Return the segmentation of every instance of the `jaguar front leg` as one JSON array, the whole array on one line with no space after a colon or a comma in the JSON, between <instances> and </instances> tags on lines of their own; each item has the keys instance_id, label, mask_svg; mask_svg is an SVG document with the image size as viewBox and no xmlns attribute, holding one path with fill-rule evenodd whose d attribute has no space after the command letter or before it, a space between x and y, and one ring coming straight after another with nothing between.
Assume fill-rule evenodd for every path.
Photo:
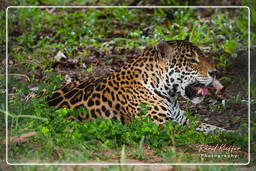
<instances>
[{"instance_id":1,"label":"jaguar front leg","mask_svg":"<svg viewBox=\"0 0 256 171\"><path fill-rule=\"evenodd\" d=\"M156 124L163 124L168 120L174 121L180 125L186 126L191 124L192 120L191 122L184 114L185 112L182 110L181 110L177 101L174 101L171 103L165 101L165 102L159 100L158 103L153 104L151 108L148 112L148 115L153 119ZM196 121L196 123L199 123L199 126L195 129L198 131L208 133L214 133L218 130L228 132L234 132L216 126L200 122ZM150 103L145 103L148 104Z\"/></svg>"},{"instance_id":2,"label":"jaguar front leg","mask_svg":"<svg viewBox=\"0 0 256 171\"><path fill-rule=\"evenodd\" d=\"M174 121L181 125L189 125L191 123L189 119L184 115L185 112L179 108L179 107L178 103L175 107L175 110L172 110L172 112L169 111L169 115L168 116ZM195 122L200 124L199 125L196 129L197 131L207 133L216 133L217 131L217 130L225 132L235 132L232 130L227 130L223 128L209 124L197 121Z\"/></svg>"},{"instance_id":3,"label":"jaguar front leg","mask_svg":"<svg viewBox=\"0 0 256 171\"><path fill-rule=\"evenodd\" d=\"M198 131L208 133L216 133L216 131L219 131L217 130L224 132L236 132L232 130L229 130L216 126L200 122L199 126L195 129Z\"/></svg>"},{"instance_id":4,"label":"jaguar front leg","mask_svg":"<svg viewBox=\"0 0 256 171\"><path fill-rule=\"evenodd\" d=\"M196 130L200 132L209 133L216 133L217 131L226 132L235 132L232 130L228 130L220 127L205 123L197 121L195 122L200 124L199 125L199 126L196 127ZM191 123L189 119L183 119L187 121L185 122L177 122L181 125L189 125ZM185 118L185 116L182 117Z\"/></svg>"}]
</instances>

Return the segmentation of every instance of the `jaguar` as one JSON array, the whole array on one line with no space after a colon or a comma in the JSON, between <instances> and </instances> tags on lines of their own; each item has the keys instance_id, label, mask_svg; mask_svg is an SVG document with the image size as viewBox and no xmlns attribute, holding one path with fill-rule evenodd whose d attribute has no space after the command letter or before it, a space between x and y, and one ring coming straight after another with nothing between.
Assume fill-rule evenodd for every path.
<instances>
[{"instance_id":1,"label":"jaguar","mask_svg":"<svg viewBox=\"0 0 256 171\"><path fill-rule=\"evenodd\" d=\"M188 125L191 121L184 115L184 111L180 109L177 99L180 96L191 101L193 103L197 104L203 101L205 97L205 91L206 87L212 84L215 78L216 71L207 56L195 45L185 40L177 40L165 41L161 40L152 47L146 48L142 54L136 57L130 62L124 65L118 72L114 72L110 75L94 80L93 79L81 82L78 81L67 84L54 91L51 97L47 99L47 105L59 108L64 108L77 109L81 107L87 109L88 113L83 113L79 115L79 120L83 119L103 117L109 119L117 119L124 123L130 123L132 118L140 117L138 114L141 109L140 104L149 104L147 112L144 116L149 116L157 124L163 124L169 120L176 122L181 125ZM204 123L200 123L196 130L206 132L212 132L218 129L226 130L222 128Z\"/></svg>"}]
</instances>

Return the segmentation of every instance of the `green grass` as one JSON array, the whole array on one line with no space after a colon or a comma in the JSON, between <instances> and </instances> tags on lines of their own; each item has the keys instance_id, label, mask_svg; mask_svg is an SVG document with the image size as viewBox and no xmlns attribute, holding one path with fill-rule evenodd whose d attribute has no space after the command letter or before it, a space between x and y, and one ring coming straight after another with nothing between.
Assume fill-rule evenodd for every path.
<instances>
[{"instance_id":1,"label":"green grass","mask_svg":"<svg viewBox=\"0 0 256 171\"><path fill-rule=\"evenodd\" d=\"M24 144L11 144L9 147L10 151L9 156L10 162L25 162L30 158L34 158L39 162L55 162L53 161L66 162L71 161L82 162L88 160L107 160L110 158L106 155L100 155L102 151L118 151L124 144L131 149L138 149L134 154L134 158L140 160L144 159L142 146L148 146L157 151L162 151L156 154L156 156L163 157L163 161L176 162L175 158L169 158L175 148L184 147L189 147L190 150L196 150L193 147L194 144L207 144L211 145L218 144L231 144L242 149L246 149L247 137L241 137L234 134L211 134L207 135L194 131L197 125L195 124L188 127L184 127L172 122L168 122L160 129L152 120L147 117L133 120L131 124L127 125L123 125L120 121L112 120L106 120L102 118L82 122L71 119L77 117L79 113L86 113L85 109L77 110L72 110L64 108L56 110L43 104L45 97L33 98L24 106L20 99L9 100L9 107L12 109L9 114L9 126L11 129L9 133L11 137L29 132L36 131L37 135L31 138ZM60 81L58 77L48 74L53 79L51 84L46 85L53 88L47 90L46 94L50 93ZM194 161L191 155L180 156L183 162L197 162L198 158ZM146 113L148 105L141 104L141 113ZM168 150L164 152L160 149L169 149L172 145L172 151ZM25 155L25 158L20 158L18 154ZM181 150L183 154L186 151ZM41 88L45 88L43 85Z\"/></svg>"},{"instance_id":2,"label":"green grass","mask_svg":"<svg viewBox=\"0 0 256 171\"><path fill-rule=\"evenodd\" d=\"M230 66L232 59L236 59L240 48L247 48L247 9L233 9L229 11L222 9L212 10L212 15L208 18L195 9L65 9L56 9L51 12L44 9L10 9L9 10L9 59L15 62L9 66L9 74L22 74L30 78L29 80L23 76L9 75L10 92L14 97L9 99L9 111L8 115L9 137L35 131L37 135L29 138L25 143L9 145L9 162L72 162L105 161L112 160L108 153L104 154L101 152L109 152L116 155L122 163L129 158L150 162L146 152L146 146L151 149L151 155L161 158L163 162L201 162L196 149L193 144L206 144L210 145L227 144L247 150L247 136L240 136L222 133L213 135L207 135L193 131L196 126L182 127L169 121L161 129L148 118L134 119L130 125L124 125L117 121L112 121L99 118L95 120L78 122L69 118L75 118L79 112L65 109L56 110L44 104L44 97L32 98L28 101L23 100L31 92L28 88L39 87L36 93L40 93L43 89L47 89L46 95L50 95L52 91L59 86L64 77L62 73L55 73L53 67L55 61L54 57L60 50L70 59L79 59L80 64L84 64L86 58L100 53L103 57L112 57L109 49L114 48L117 55L121 56L122 61L126 60L130 55L124 52L140 51L147 46L152 46L159 40L188 39L199 46L205 48L210 48L209 52L217 52L213 57L216 66L223 70ZM86 74L94 73L94 66L90 63L85 68L79 67ZM230 98L226 101L240 104L242 98L238 95ZM212 111L226 111L219 103L210 107ZM227 76L221 79L228 84L233 80L232 76ZM4 106L0 106L1 110L0 120L4 121ZM115 57L106 59L105 65L110 65ZM148 105L142 104L141 114L146 112ZM246 162L245 158L237 160L232 158L230 162ZM195 120L197 118L188 110L188 116ZM37 4L36 0L25 1L25 3ZM217 162L222 160L210 159L206 162ZM120 167L110 167L105 170L115 170ZM199 170L210 169L205 166L200 166ZM62 1L63 5L70 4L70 1ZM60 1L48 1L53 5ZM71 5L76 5L80 1L73 1ZM239 118L234 118L234 122L239 122ZM241 123L241 127L246 127L245 123ZM128 152L135 150L134 155ZM1 91L1 101L4 95ZM19 1L12 4L19 5ZM39 77L42 70L42 78ZM255 91L252 91L254 97Z\"/></svg>"}]
</instances>

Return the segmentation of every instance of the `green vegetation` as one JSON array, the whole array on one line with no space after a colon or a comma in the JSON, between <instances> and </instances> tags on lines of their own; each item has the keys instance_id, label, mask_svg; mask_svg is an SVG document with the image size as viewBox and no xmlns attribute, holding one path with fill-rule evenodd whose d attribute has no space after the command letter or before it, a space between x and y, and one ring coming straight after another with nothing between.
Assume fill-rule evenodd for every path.
<instances>
[{"instance_id":1,"label":"green vegetation","mask_svg":"<svg viewBox=\"0 0 256 171\"><path fill-rule=\"evenodd\" d=\"M210 134L208 135L194 131L196 124L187 127L183 127L171 122L161 126L156 125L147 117L135 119L128 125L124 125L119 121L99 118L94 120L78 121L77 116L82 113L89 114L85 109L76 110L62 109L57 110L44 104L45 97L60 86L66 75L75 76L79 78L97 76L97 67L112 66L118 65L124 61L128 60L147 46L152 46L159 40L188 39L199 46L211 56L217 68L223 72L219 80L223 81L224 86L237 85L234 90L228 90L230 96L226 96L226 107L219 103L208 105L208 111L215 114L219 112L229 117L236 129L243 130L247 128L247 104L241 102L247 99L247 83L245 75L225 74L227 70L234 67L233 62L247 55L247 9L205 9L211 15L205 15L200 9L128 9L124 8L98 9L68 9L61 8L47 9L25 8L15 9L11 7L8 11L9 53L9 111L8 115L9 137L13 137L27 133L36 132L36 136L25 139L23 143L11 142L9 146L9 162L88 162L97 161L120 162L128 162L132 159L142 162L196 163L207 162L248 162L246 157L224 159L208 158L201 160L197 144L209 145L226 144L237 147L246 152L248 139L247 134L240 135L229 133ZM58 52L62 52L71 61L64 61L64 67L60 64L60 60L55 57ZM1 110L0 121L4 122L5 107L2 102L5 95L1 89ZM187 115L193 120L198 120L197 115L193 116L193 112L187 106ZM141 104L141 115L145 114L150 104ZM231 106L238 106L244 109L241 117L238 109ZM34 93L30 93L34 87L39 88ZM34 97L43 91L44 95L40 97ZM114 170L119 167L110 167L105 170ZM256 90L252 90L252 95L255 99ZM208 167L202 166L198 170L204 170ZM2 84L5 76L0 75ZM52 6L59 1L51 1ZM73 6L80 1L72 1ZM70 0L63 2L70 5ZM37 3L32 0L28 3ZM101 64L96 64L99 59ZM13 5L19 5L16 1ZM4 39L0 39L2 45ZM206 101L215 100L210 98ZM5 127L1 124L0 129ZM233 116L232 113L239 113ZM1 16L5 15L1 12Z\"/></svg>"}]
</instances>

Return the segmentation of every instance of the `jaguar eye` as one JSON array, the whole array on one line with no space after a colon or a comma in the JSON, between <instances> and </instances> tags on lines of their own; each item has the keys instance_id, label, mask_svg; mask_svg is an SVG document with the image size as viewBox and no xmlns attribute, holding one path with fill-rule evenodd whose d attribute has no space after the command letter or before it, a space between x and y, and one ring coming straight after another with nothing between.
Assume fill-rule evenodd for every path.
<instances>
[{"instance_id":1,"label":"jaguar eye","mask_svg":"<svg viewBox=\"0 0 256 171\"><path fill-rule=\"evenodd\" d=\"M191 58L189 59L188 60L188 61L194 64L198 64L198 61L194 60L196 59Z\"/></svg>"}]
</instances>

